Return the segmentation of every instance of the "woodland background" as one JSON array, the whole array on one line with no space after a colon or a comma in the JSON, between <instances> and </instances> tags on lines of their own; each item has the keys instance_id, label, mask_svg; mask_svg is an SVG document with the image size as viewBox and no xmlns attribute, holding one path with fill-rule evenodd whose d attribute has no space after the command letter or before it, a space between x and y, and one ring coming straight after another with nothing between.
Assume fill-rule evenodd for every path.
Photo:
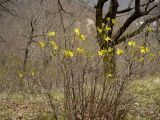
<instances>
[{"instance_id":1,"label":"woodland background","mask_svg":"<svg viewBox=\"0 0 160 120\"><path fill-rule=\"evenodd\" d=\"M160 80L159 76L160 70L160 36L159 32L160 28L160 1L156 0L66 0L0 0L0 120L160 120Z\"/></svg>"}]
</instances>

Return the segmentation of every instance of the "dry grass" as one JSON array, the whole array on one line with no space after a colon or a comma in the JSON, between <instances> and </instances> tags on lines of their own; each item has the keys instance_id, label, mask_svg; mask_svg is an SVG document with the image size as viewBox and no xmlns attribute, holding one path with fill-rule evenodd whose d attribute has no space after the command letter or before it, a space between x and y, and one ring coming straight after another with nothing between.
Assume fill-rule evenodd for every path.
<instances>
[{"instance_id":1,"label":"dry grass","mask_svg":"<svg viewBox=\"0 0 160 120\"><path fill-rule=\"evenodd\" d=\"M11 95L7 95L7 93L2 93L0 99L0 120L54 120L54 116L52 108L51 109L49 101L47 97L47 96L43 94L29 95L30 94L15 93ZM52 97L56 104L59 104L62 98L60 93L56 92L54 92L53 94L52 92Z\"/></svg>"}]
</instances>

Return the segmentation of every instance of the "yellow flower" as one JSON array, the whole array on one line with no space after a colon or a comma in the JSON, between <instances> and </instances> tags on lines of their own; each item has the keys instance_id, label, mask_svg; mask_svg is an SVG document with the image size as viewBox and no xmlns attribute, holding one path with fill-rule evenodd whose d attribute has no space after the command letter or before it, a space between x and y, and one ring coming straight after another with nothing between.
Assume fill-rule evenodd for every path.
<instances>
[{"instance_id":1,"label":"yellow flower","mask_svg":"<svg viewBox=\"0 0 160 120\"><path fill-rule=\"evenodd\" d=\"M144 57L142 57L137 60L140 62L144 61Z\"/></svg>"},{"instance_id":2,"label":"yellow flower","mask_svg":"<svg viewBox=\"0 0 160 120\"><path fill-rule=\"evenodd\" d=\"M59 48L58 47L55 43L54 48L55 50Z\"/></svg>"},{"instance_id":3,"label":"yellow flower","mask_svg":"<svg viewBox=\"0 0 160 120\"><path fill-rule=\"evenodd\" d=\"M80 29L76 28L75 27L74 32L76 35L80 35Z\"/></svg>"},{"instance_id":4,"label":"yellow flower","mask_svg":"<svg viewBox=\"0 0 160 120\"><path fill-rule=\"evenodd\" d=\"M130 46L135 46L136 42L135 44L135 41L129 41L128 44Z\"/></svg>"},{"instance_id":5,"label":"yellow flower","mask_svg":"<svg viewBox=\"0 0 160 120\"><path fill-rule=\"evenodd\" d=\"M147 47L141 46L140 49L140 53L145 53L149 52L149 48Z\"/></svg>"},{"instance_id":6,"label":"yellow flower","mask_svg":"<svg viewBox=\"0 0 160 120\"><path fill-rule=\"evenodd\" d=\"M51 46L55 49L58 49L58 47L54 41L52 41L54 40L50 41Z\"/></svg>"},{"instance_id":7,"label":"yellow flower","mask_svg":"<svg viewBox=\"0 0 160 120\"><path fill-rule=\"evenodd\" d=\"M74 55L74 53L70 50L65 50L64 53L65 57L73 57Z\"/></svg>"},{"instance_id":8,"label":"yellow flower","mask_svg":"<svg viewBox=\"0 0 160 120\"><path fill-rule=\"evenodd\" d=\"M84 49L79 47L75 50L80 54L83 54L84 53Z\"/></svg>"},{"instance_id":9,"label":"yellow flower","mask_svg":"<svg viewBox=\"0 0 160 120\"><path fill-rule=\"evenodd\" d=\"M105 29L106 31L110 31L111 29L111 27L106 26Z\"/></svg>"},{"instance_id":10,"label":"yellow flower","mask_svg":"<svg viewBox=\"0 0 160 120\"><path fill-rule=\"evenodd\" d=\"M85 36L82 34L81 33L79 37L81 40L85 40Z\"/></svg>"},{"instance_id":11,"label":"yellow flower","mask_svg":"<svg viewBox=\"0 0 160 120\"><path fill-rule=\"evenodd\" d=\"M147 53L148 51L149 53L149 48L148 47L145 48Z\"/></svg>"},{"instance_id":12,"label":"yellow flower","mask_svg":"<svg viewBox=\"0 0 160 120\"><path fill-rule=\"evenodd\" d=\"M43 48L45 47L45 42L44 41L40 41L38 42L40 47Z\"/></svg>"},{"instance_id":13,"label":"yellow flower","mask_svg":"<svg viewBox=\"0 0 160 120\"><path fill-rule=\"evenodd\" d=\"M114 19L112 19L112 24L116 24L116 20Z\"/></svg>"},{"instance_id":14,"label":"yellow flower","mask_svg":"<svg viewBox=\"0 0 160 120\"><path fill-rule=\"evenodd\" d=\"M97 29L99 33L102 33L102 29L98 29L100 28Z\"/></svg>"},{"instance_id":15,"label":"yellow flower","mask_svg":"<svg viewBox=\"0 0 160 120\"><path fill-rule=\"evenodd\" d=\"M140 53L146 53L145 48L143 47L140 48Z\"/></svg>"},{"instance_id":16,"label":"yellow flower","mask_svg":"<svg viewBox=\"0 0 160 120\"><path fill-rule=\"evenodd\" d=\"M50 41L50 43L53 47L55 44L55 43L52 39L52 41Z\"/></svg>"},{"instance_id":17,"label":"yellow flower","mask_svg":"<svg viewBox=\"0 0 160 120\"><path fill-rule=\"evenodd\" d=\"M18 72L18 75L21 79L23 77L23 73L22 72Z\"/></svg>"},{"instance_id":18,"label":"yellow flower","mask_svg":"<svg viewBox=\"0 0 160 120\"><path fill-rule=\"evenodd\" d=\"M124 52L124 51L118 48L116 52L118 55L122 55Z\"/></svg>"},{"instance_id":19,"label":"yellow flower","mask_svg":"<svg viewBox=\"0 0 160 120\"><path fill-rule=\"evenodd\" d=\"M110 18L108 17L105 19L108 21L110 21Z\"/></svg>"},{"instance_id":20,"label":"yellow flower","mask_svg":"<svg viewBox=\"0 0 160 120\"><path fill-rule=\"evenodd\" d=\"M85 40L85 37L82 33L81 35L80 29L76 28L75 27L74 32L81 40Z\"/></svg>"},{"instance_id":21,"label":"yellow flower","mask_svg":"<svg viewBox=\"0 0 160 120\"><path fill-rule=\"evenodd\" d=\"M53 37L57 34L54 32L49 32L48 37L53 36Z\"/></svg>"},{"instance_id":22,"label":"yellow flower","mask_svg":"<svg viewBox=\"0 0 160 120\"><path fill-rule=\"evenodd\" d=\"M109 47L108 50L108 52L112 52L113 50L113 48Z\"/></svg>"},{"instance_id":23,"label":"yellow flower","mask_svg":"<svg viewBox=\"0 0 160 120\"><path fill-rule=\"evenodd\" d=\"M112 41L110 37L106 36L105 35L104 40L107 42Z\"/></svg>"},{"instance_id":24,"label":"yellow flower","mask_svg":"<svg viewBox=\"0 0 160 120\"><path fill-rule=\"evenodd\" d=\"M148 32L153 32L153 31L152 27L149 26L146 28Z\"/></svg>"},{"instance_id":25,"label":"yellow flower","mask_svg":"<svg viewBox=\"0 0 160 120\"><path fill-rule=\"evenodd\" d=\"M148 56L152 59L156 57L156 54L152 53L148 54L151 56Z\"/></svg>"},{"instance_id":26,"label":"yellow flower","mask_svg":"<svg viewBox=\"0 0 160 120\"><path fill-rule=\"evenodd\" d=\"M106 78L112 78L114 76L110 73L109 72L106 76L108 77Z\"/></svg>"},{"instance_id":27,"label":"yellow flower","mask_svg":"<svg viewBox=\"0 0 160 120\"><path fill-rule=\"evenodd\" d=\"M99 56L104 56L107 52L107 50L103 49L104 50L99 50L98 53Z\"/></svg>"},{"instance_id":28,"label":"yellow flower","mask_svg":"<svg viewBox=\"0 0 160 120\"><path fill-rule=\"evenodd\" d=\"M32 71L31 74L33 77L35 75L35 71Z\"/></svg>"},{"instance_id":29,"label":"yellow flower","mask_svg":"<svg viewBox=\"0 0 160 120\"><path fill-rule=\"evenodd\" d=\"M106 26L104 25L106 24L102 23L102 27Z\"/></svg>"}]
</instances>

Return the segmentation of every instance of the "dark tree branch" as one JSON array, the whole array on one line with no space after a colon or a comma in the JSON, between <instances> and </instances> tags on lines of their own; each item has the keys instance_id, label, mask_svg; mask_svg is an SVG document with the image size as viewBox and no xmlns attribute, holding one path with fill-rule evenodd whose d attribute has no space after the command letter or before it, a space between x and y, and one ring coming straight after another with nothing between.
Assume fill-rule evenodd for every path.
<instances>
[{"instance_id":1,"label":"dark tree branch","mask_svg":"<svg viewBox=\"0 0 160 120\"><path fill-rule=\"evenodd\" d=\"M105 0L99 0L98 3L99 1L99 5L97 5L96 10L96 25L98 28L102 28L102 22L106 25L108 22L108 26L112 29L110 31L108 31L108 36L110 37L112 36L113 28L112 30L113 26L115 25L111 22L111 20L116 18L117 11L119 6L119 4L117 0L111 0L110 3L109 9L107 13L103 19L102 15L103 16L102 12L103 10L103 6L105 2L103 1ZM102 39L103 39L101 35L98 35L98 37L100 37L99 41L98 41L101 48L102 48L106 47L108 43L103 41ZM106 18L109 17L110 19L110 21L107 21ZM99 7L101 8L98 8Z\"/></svg>"},{"instance_id":2,"label":"dark tree branch","mask_svg":"<svg viewBox=\"0 0 160 120\"><path fill-rule=\"evenodd\" d=\"M131 0L128 6L128 8L130 8L132 4L133 0Z\"/></svg>"},{"instance_id":3,"label":"dark tree branch","mask_svg":"<svg viewBox=\"0 0 160 120\"><path fill-rule=\"evenodd\" d=\"M131 15L126 21L116 34L113 36L114 41L115 41L121 37L121 36L131 24L133 21L142 16L144 15L139 13L140 14L136 13L135 13Z\"/></svg>"},{"instance_id":4,"label":"dark tree branch","mask_svg":"<svg viewBox=\"0 0 160 120\"><path fill-rule=\"evenodd\" d=\"M148 14L154 9L159 6L157 5L155 5L152 7L147 11L146 10L146 14Z\"/></svg>"},{"instance_id":5,"label":"dark tree branch","mask_svg":"<svg viewBox=\"0 0 160 120\"><path fill-rule=\"evenodd\" d=\"M65 13L66 13L70 15L72 15L70 13L65 10L64 9L62 5L60 0L58 0L59 12L62 11Z\"/></svg>"},{"instance_id":6,"label":"dark tree branch","mask_svg":"<svg viewBox=\"0 0 160 120\"><path fill-rule=\"evenodd\" d=\"M16 17L21 19L26 20L26 19L21 17L16 14L16 13L17 12L12 9L7 8L3 3L5 2L1 3L0 4L0 9L1 7L0 11L3 11L8 13ZM10 2L10 0L6 0L5 3ZM14 12L13 13L13 11L14 11Z\"/></svg>"},{"instance_id":7,"label":"dark tree branch","mask_svg":"<svg viewBox=\"0 0 160 120\"><path fill-rule=\"evenodd\" d=\"M116 40L118 40L121 36L131 24L135 19L136 21L136 19L149 14L152 10L158 6L159 5L156 5L151 8L147 11L141 12L140 9L136 8L137 7L139 6L140 2L137 0L137 3L135 0L135 4L138 4L136 5L135 5L135 12L130 16L119 30L113 37L113 38L115 42L116 43L117 43Z\"/></svg>"},{"instance_id":8,"label":"dark tree branch","mask_svg":"<svg viewBox=\"0 0 160 120\"><path fill-rule=\"evenodd\" d=\"M145 10L146 12L149 6L151 1L155 1L153 0L149 0L146 4Z\"/></svg>"},{"instance_id":9,"label":"dark tree branch","mask_svg":"<svg viewBox=\"0 0 160 120\"><path fill-rule=\"evenodd\" d=\"M106 25L107 20L106 22L106 19L108 17L112 19L115 19L119 5L118 1L116 0L111 0L108 13L105 15L104 20L103 20Z\"/></svg>"},{"instance_id":10,"label":"dark tree branch","mask_svg":"<svg viewBox=\"0 0 160 120\"><path fill-rule=\"evenodd\" d=\"M157 16L156 16L146 20L137 30L135 30L131 33L127 35L122 37L116 41L116 44L118 44L124 41L128 38L134 37L136 35L143 31L144 28L149 24L159 19L160 19L160 15L159 15Z\"/></svg>"},{"instance_id":11,"label":"dark tree branch","mask_svg":"<svg viewBox=\"0 0 160 120\"><path fill-rule=\"evenodd\" d=\"M104 3L108 1L109 0L98 0L96 8L96 26L100 28L101 28L102 21L103 17L102 19L103 15L103 9Z\"/></svg>"},{"instance_id":12,"label":"dark tree branch","mask_svg":"<svg viewBox=\"0 0 160 120\"><path fill-rule=\"evenodd\" d=\"M135 0L135 12L138 13L140 12L140 0Z\"/></svg>"},{"instance_id":13,"label":"dark tree branch","mask_svg":"<svg viewBox=\"0 0 160 120\"><path fill-rule=\"evenodd\" d=\"M119 5L118 1L116 0L111 0L111 1L108 13L107 14L105 17L105 18L110 17L110 19L115 19L116 17L117 12ZM112 30L108 32L108 36L112 37L110 36L112 36L113 29L112 29L114 25L114 23L113 25L110 21L109 26L110 26Z\"/></svg>"},{"instance_id":14,"label":"dark tree branch","mask_svg":"<svg viewBox=\"0 0 160 120\"><path fill-rule=\"evenodd\" d=\"M117 11L117 14L120 14L128 12L136 8L134 7L130 7L130 6L129 4L128 8L121 10ZM143 7L148 5L153 2L154 2L154 0L150 0L150 1L144 4L140 5L140 7Z\"/></svg>"},{"instance_id":15,"label":"dark tree branch","mask_svg":"<svg viewBox=\"0 0 160 120\"><path fill-rule=\"evenodd\" d=\"M117 11L117 14L120 14L128 12L134 9L135 8L128 8L121 10Z\"/></svg>"}]
</instances>

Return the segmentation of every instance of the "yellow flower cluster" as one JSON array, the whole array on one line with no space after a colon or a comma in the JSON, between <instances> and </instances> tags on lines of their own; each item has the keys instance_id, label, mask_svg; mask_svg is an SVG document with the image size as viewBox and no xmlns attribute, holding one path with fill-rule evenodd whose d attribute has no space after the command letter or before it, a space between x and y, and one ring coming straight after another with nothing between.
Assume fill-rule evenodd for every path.
<instances>
[{"instance_id":1,"label":"yellow flower cluster","mask_svg":"<svg viewBox=\"0 0 160 120\"><path fill-rule=\"evenodd\" d=\"M34 76L35 75L35 71L32 70L31 75Z\"/></svg>"},{"instance_id":2,"label":"yellow flower cluster","mask_svg":"<svg viewBox=\"0 0 160 120\"><path fill-rule=\"evenodd\" d=\"M102 27L106 26L105 25L105 23L102 23Z\"/></svg>"},{"instance_id":3,"label":"yellow flower cluster","mask_svg":"<svg viewBox=\"0 0 160 120\"><path fill-rule=\"evenodd\" d=\"M112 24L116 24L117 20L116 22L116 19L112 19L112 21L111 18L107 17L106 20L109 21L110 21L111 19L112 23Z\"/></svg>"},{"instance_id":4,"label":"yellow flower cluster","mask_svg":"<svg viewBox=\"0 0 160 120\"><path fill-rule=\"evenodd\" d=\"M34 69L32 69L30 74L32 75L30 76L35 76L36 72L36 70Z\"/></svg>"},{"instance_id":5,"label":"yellow flower cluster","mask_svg":"<svg viewBox=\"0 0 160 120\"><path fill-rule=\"evenodd\" d=\"M99 56L104 56L107 52L107 50L103 49L101 50L99 50L98 53Z\"/></svg>"},{"instance_id":6,"label":"yellow flower cluster","mask_svg":"<svg viewBox=\"0 0 160 120\"><path fill-rule=\"evenodd\" d=\"M113 48L109 47L108 49L108 53L113 51Z\"/></svg>"},{"instance_id":7,"label":"yellow flower cluster","mask_svg":"<svg viewBox=\"0 0 160 120\"><path fill-rule=\"evenodd\" d=\"M74 56L74 52L71 50L64 50L64 56L68 58L70 58ZM78 47L75 51L75 53L80 54L84 54L85 52L84 48Z\"/></svg>"},{"instance_id":8,"label":"yellow flower cluster","mask_svg":"<svg viewBox=\"0 0 160 120\"><path fill-rule=\"evenodd\" d=\"M82 34L81 33L79 37L81 40L85 40L85 36Z\"/></svg>"},{"instance_id":9,"label":"yellow flower cluster","mask_svg":"<svg viewBox=\"0 0 160 120\"><path fill-rule=\"evenodd\" d=\"M75 34L79 36L80 34L80 29L76 28L74 30Z\"/></svg>"},{"instance_id":10,"label":"yellow flower cluster","mask_svg":"<svg viewBox=\"0 0 160 120\"><path fill-rule=\"evenodd\" d=\"M106 20L109 21L110 21L110 17L107 17Z\"/></svg>"},{"instance_id":11,"label":"yellow flower cluster","mask_svg":"<svg viewBox=\"0 0 160 120\"><path fill-rule=\"evenodd\" d=\"M49 32L48 35L48 37L52 37L51 36L53 37L57 34L54 32Z\"/></svg>"},{"instance_id":12,"label":"yellow flower cluster","mask_svg":"<svg viewBox=\"0 0 160 120\"><path fill-rule=\"evenodd\" d=\"M123 50L118 48L116 51L117 56L118 55L121 55L125 52Z\"/></svg>"},{"instance_id":13,"label":"yellow flower cluster","mask_svg":"<svg viewBox=\"0 0 160 120\"><path fill-rule=\"evenodd\" d=\"M113 48L109 47L108 49L102 49L98 51L98 55L100 56L104 56L106 54L111 52L112 50L113 52Z\"/></svg>"},{"instance_id":14,"label":"yellow flower cluster","mask_svg":"<svg viewBox=\"0 0 160 120\"><path fill-rule=\"evenodd\" d=\"M85 40L85 37L82 33L81 35L80 29L76 28L74 29L74 33L78 36L80 40Z\"/></svg>"},{"instance_id":15,"label":"yellow flower cluster","mask_svg":"<svg viewBox=\"0 0 160 120\"><path fill-rule=\"evenodd\" d=\"M108 36L104 36L104 40L107 42L112 41L112 39Z\"/></svg>"},{"instance_id":16,"label":"yellow flower cluster","mask_svg":"<svg viewBox=\"0 0 160 120\"><path fill-rule=\"evenodd\" d=\"M38 43L40 47L40 48L44 48L46 46L46 42L44 41L39 41ZM52 40L51 39L50 44L54 49L58 49L58 47L54 41ZM48 37L52 37L51 36L53 37L57 34L54 32L49 32L48 35Z\"/></svg>"},{"instance_id":17,"label":"yellow flower cluster","mask_svg":"<svg viewBox=\"0 0 160 120\"><path fill-rule=\"evenodd\" d=\"M112 19L112 24L116 24L117 21L114 19Z\"/></svg>"},{"instance_id":18,"label":"yellow flower cluster","mask_svg":"<svg viewBox=\"0 0 160 120\"><path fill-rule=\"evenodd\" d=\"M112 78L114 76L110 73L107 73L106 76L108 78Z\"/></svg>"},{"instance_id":19,"label":"yellow flower cluster","mask_svg":"<svg viewBox=\"0 0 160 120\"><path fill-rule=\"evenodd\" d=\"M105 26L105 23L102 23L102 28L97 28L97 31L100 33L102 33L103 30L108 31L112 30L113 29L109 26ZM106 20L109 21L111 20L112 24L116 24L116 20L114 19L112 19L112 20L108 17L107 16Z\"/></svg>"},{"instance_id":20,"label":"yellow flower cluster","mask_svg":"<svg viewBox=\"0 0 160 120\"><path fill-rule=\"evenodd\" d=\"M139 59L138 57L138 62L140 62L144 61L144 57L140 57Z\"/></svg>"},{"instance_id":21,"label":"yellow flower cluster","mask_svg":"<svg viewBox=\"0 0 160 120\"><path fill-rule=\"evenodd\" d=\"M77 53L82 54L84 53L84 49L79 47L76 49Z\"/></svg>"},{"instance_id":22,"label":"yellow flower cluster","mask_svg":"<svg viewBox=\"0 0 160 120\"><path fill-rule=\"evenodd\" d=\"M136 45L135 41L130 41L129 40L128 45L132 47Z\"/></svg>"},{"instance_id":23,"label":"yellow flower cluster","mask_svg":"<svg viewBox=\"0 0 160 120\"><path fill-rule=\"evenodd\" d=\"M65 57L73 57L74 55L74 53L70 50L65 50L64 53Z\"/></svg>"},{"instance_id":24,"label":"yellow flower cluster","mask_svg":"<svg viewBox=\"0 0 160 120\"><path fill-rule=\"evenodd\" d=\"M147 27L146 28L148 32L153 32L153 28L149 26Z\"/></svg>"},{"instance_id":25,"label":"yellow flower cluster","mask_svg":"<svg viewBox=\"0 0 160 120\"><path fill-rule=\"evenodd\" d=\"M97 29L99 33L102 33L103 30L98 28L99 29Z\"/></svg>"},{"instance_id":26,"label":"yellow flower cluster","mask_svg":"<svg viewBox=\"0 0 160 120\"><path fill-rule=\"evenodd\" d=\"M111 29L111 27L107 26L105 28L106 31L110 31Z\"/></svg>"},{"instance_id":27,"label":"yellow flower cluster","mask_svg":"<svg viewBox=\"0 0 160 120\"><path fill-rule=\"evenodd\" d=\"M107 26L104 28L104 30L109 31L111 30L111 27ZM97 31L100 33L102 33L103 29L97 28Z\"/></svg>"},{"instance_id":28,"label":"yellow flower cluster","mask_svg":"<svg viewBox=\"0 0 160 120\"><path fill-rule=\"evenodd\" d=\"M44 41L39 41L38 43L41 48L44 48L46 44Z\"/></svg>"},{"instance_id":29,"label":"yellow flower cluster","mask_svg":"<svg viewBox=\"0 0 160 120\"><path fill-rule=\"evenodd\" d=\"M145 53L149 52L149 48L147 47L141 46L140 49L140 53Z\"/></svg>"},{"instance_id":30,"label":"yellow flower cluster","mask_svg":"<svg viewBox=\"0 0 160 120\"><path fill-rule=\"evenodd\" d=\"M58 47L56 43L52 40L51 39L50 44L55 50L59 48Z\"/></svg>"},{"instance_id":31,"label":"yellow flower cluster","mask_svg":"<svg viewBox=\"0 0 160 120\"><path fill-rule=\"evenodd\" d=\"M18 75L21 79L23 76L23 72L18 72Z\"/></svg>"}]
</instances>

